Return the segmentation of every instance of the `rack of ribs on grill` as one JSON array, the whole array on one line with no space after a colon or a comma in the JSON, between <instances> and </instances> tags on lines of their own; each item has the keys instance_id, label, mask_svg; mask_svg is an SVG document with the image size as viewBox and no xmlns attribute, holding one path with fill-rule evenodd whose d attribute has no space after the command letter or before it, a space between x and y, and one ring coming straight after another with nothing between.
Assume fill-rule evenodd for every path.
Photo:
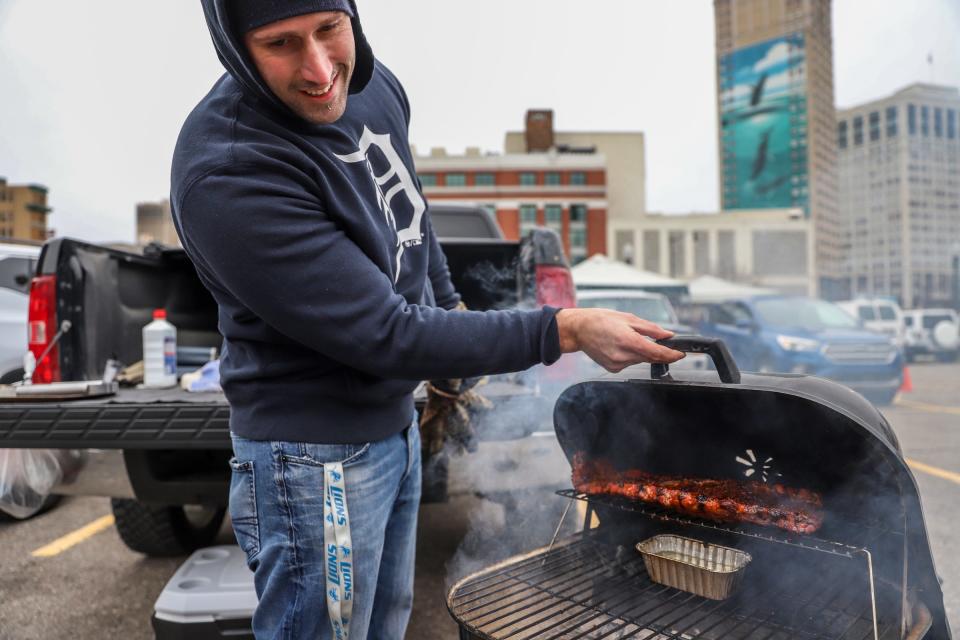
<instances>
[{"instance_id":1,"label":"rack of ribs on grill","mask_svg":"<svg viewBox=\"0 0 960 640\"><path fill-rule=\"evenodd\" d=\"M574 456L572 477L574 488L579 492L590 495L612 495L661 506L676 512L725 523L743 522L767 526L774 526L794 533L809 534L816 532L822 524L822 498L813 491L754 481L703 479L656 475L637 470L619 471L604 459L590 460L581 452Z\"/></svg>"}]
</instances>

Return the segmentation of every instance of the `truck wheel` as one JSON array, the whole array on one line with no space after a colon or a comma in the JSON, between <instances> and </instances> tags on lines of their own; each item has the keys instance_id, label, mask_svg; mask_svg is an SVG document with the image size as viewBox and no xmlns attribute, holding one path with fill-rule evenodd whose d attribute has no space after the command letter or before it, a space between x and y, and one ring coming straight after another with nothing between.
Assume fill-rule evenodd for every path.
<instances>
[{"instance_id":1,"label":"truck wheel","mask_svg":"<svg viewBox=\"0 0 960 640\"><path fill-rule=\"evenodd\" d=\"M184 505L167 505L149 504L130 499L111 499L111 505L115 520L115 526L123 542L132 550L151 556L173 556L186 554L198 548L209 545L214 541L223 521L226 511L223 507Z\"/></svg>"}]
</instances>

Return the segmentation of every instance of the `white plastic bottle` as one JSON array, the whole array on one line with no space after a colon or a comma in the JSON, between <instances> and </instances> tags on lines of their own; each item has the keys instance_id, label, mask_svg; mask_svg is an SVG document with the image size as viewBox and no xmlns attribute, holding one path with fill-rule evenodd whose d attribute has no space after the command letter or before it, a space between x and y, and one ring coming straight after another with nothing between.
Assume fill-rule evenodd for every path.
<instances>
[{"instance_id":1,"label":"white plastic bottle","mask_svg":"<svg viewBox=\"0 0 960 640\"><path fill-rule=\"evenodd\" d=\"M154 320L143 328L142 333L143 339L144 387L151 388L166 388L175 386L177 382L176 375L176 328L166 320L166 313L164 309L156 309L153 313Z\"/></svg>"}]
</instances>

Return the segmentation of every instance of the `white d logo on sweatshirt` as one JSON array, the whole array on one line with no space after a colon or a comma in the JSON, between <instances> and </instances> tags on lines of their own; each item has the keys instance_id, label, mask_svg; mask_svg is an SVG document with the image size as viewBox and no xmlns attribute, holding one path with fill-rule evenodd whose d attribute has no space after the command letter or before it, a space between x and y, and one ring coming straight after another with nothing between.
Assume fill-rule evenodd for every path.
<instances>
[{"instance_id":1,"label":"white d logo on sweatshirt","mask_svg":"<svg viewBox=\"0 0 960 640\"><path fill-rule=\"evenodd\" d=\"M396 261L394 279L395 284L400 277L401 257L405 247L422 245L421 222L426 206L407 168L392 145L390 134L375 134L364 125L358 151L347 155L336 155L341 160L348 163L364 162L376 187L378 198L378 203L387 223L396 235L397 241ZM392 202L395 197L402 193L413 210L409 226L398 230ZM369 156L370 147L377 147L387 166L379 176ZM377 158L379 166L384 163Z\"/></svg>"}]
</instances>

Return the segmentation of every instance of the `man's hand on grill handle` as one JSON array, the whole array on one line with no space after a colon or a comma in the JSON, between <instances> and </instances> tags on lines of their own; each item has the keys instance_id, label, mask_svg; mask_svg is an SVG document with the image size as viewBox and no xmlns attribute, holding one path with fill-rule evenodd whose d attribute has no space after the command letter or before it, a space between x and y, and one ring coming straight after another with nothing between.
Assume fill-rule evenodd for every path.
<instances>
[{"instance_id":1,"label":"man's hand on grill handle","mask_svg":"<svg viewBox=\"0 0 960 640\"><path fill-rule=\"evenodd\" d=\"M632 314L607 309L587 308L561 309L556 316L562 353L582 351L605 369L615 373L634 364L647 362L672 363L684 357L684 353L660 345L646 338L661 339L672 337L674 333Z\"/></svg>"}]
</instances>

